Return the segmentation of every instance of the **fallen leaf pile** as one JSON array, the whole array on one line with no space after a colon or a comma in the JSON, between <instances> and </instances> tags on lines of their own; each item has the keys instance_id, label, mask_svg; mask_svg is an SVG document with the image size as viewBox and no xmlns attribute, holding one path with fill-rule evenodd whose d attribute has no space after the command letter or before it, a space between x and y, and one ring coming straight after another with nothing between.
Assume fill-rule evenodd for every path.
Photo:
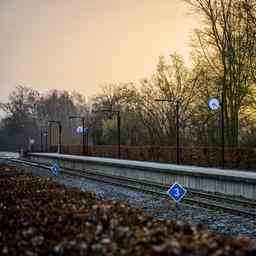
<instances>
[{"instance_id":1,"label":"fallen leaf pile","mask_svg":"<svg viewBox=\"0 0 256 256\"><path fill-rule=\"evenodd\" d=\"M211 232L200 226L192 226L186 223L167 220L163 221L158 220L138 209L134 209L123 203L112 201L102 201L96 198L94 194L89 192L84 192L74 188L67 188L54 182L49 178L41 178L14 168L6 166L0 166L0 255L49 255L53 256L62 255L133 255L183 255L212 255L216 256L225 255L244 255L249 256L256 255L255 241L240 237L236 238L226 237Z\"/></svg>"}]
</instances>

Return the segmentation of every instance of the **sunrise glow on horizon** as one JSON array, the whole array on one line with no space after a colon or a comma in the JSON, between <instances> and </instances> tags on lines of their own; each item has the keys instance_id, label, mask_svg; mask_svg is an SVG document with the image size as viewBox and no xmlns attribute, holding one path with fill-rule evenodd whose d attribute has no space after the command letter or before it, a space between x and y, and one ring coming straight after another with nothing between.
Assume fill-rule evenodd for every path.
<instances>
[{"instance_id":1,"label":"sunrise glow on horizon","mask_svg":"<svg viewBox=\"0 0 256 256\"><path fill-rule=\"evenodd\" d=\"M91 96L98 92L101 84L124 82L135 82L149 76L155 68L160 55L167 56L177 50L188 62L189 52L189 34L197 24L197 18L187 14L190 8L183 0L169 0L119 1L115 0L105 1L65 0L61 1L53 0L40 1L30 0L23 1L15 0L2 0L0 6L0 28L2 33L1 40L0 79L2 91L0 97L0 101L5 101L9 93L19 84L30 86L41 91L55 89L72 91L76 90L87 96Z\"/></svg>"}]
</instances>

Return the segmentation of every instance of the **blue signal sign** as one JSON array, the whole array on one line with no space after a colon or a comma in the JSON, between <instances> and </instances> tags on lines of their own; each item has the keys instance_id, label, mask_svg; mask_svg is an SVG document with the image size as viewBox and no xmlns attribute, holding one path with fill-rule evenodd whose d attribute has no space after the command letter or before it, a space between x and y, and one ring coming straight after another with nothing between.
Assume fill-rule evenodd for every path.
<instances>
[{"instance_id":1,"label":"blue signal sign","mask_svg":"<svg viewBox=\"0 0 256 256\"><path fill-rule=\"evenodd\" d=\"M58 164L56 163L55 162L51 168L51 172L56 176L59 174L60 168Z\"/></svg>"},{"instance_id":2,"label":"blue signal sign","mask_svg":"<svg viewBox=\"0 0 256 256\"><path fill-rule=\"evenodd\" d=\"M84 133L88 133L89 132L89 128L87 127L86 126L83 130L83 127L80 126L76 128L76 133L80 134Z\"/></svg>"},{"instance_id":3,"label":"blue signal sign","mask_svg":"<svg viewBox=\"0 0 256 256\"><path fill-rule=\"evenodd\" d=\"M178 183L176 181L169 189L167 192L170 197L177 203L180 202L180 201L185 195L187 191Z\"/></svg>"},{"instance_id":4,"label":"blue signal sign","mask_svg":"<svg viewBox=\"0 0 256 256\"><path fill-rule=\"evenodd\" d=\"M218 110L220 106L220 103L218 99L216 98L212 98L208 101L208 105L211 110Z\"/></svg>"}]
</instances>

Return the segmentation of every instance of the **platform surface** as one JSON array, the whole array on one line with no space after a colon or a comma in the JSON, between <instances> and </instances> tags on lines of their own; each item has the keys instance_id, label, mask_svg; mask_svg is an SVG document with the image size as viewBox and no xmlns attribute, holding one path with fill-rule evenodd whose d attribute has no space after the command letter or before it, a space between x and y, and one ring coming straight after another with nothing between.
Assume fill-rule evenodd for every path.
<instances>
[{"instance_id":1,"label":"platform surface","mask_svg":"<svg viewBox=\"0 0 256 256\"><path fill-rule=\"evenodd\" d=\"M98 163L104 165L110 165L131 168L145 169L169 171L177 171L184 174L189 173L205 175L214 176L225 177L247 179L256 181L256 171L249 171L213 168L193 166L181 165L169 164L153 162L139 161L128 160L108 158L98 157L92 157L84 156L72 155L53 153L32 153L31 156L37 156L53 158L58 159L68 160L69 159L73 161L82 161L90 163Z\"/></svg>"},{"instance_id":2,"label":"platform surface","mask_svg":"<svg viewBox=\"0 0 256 256\"><path fill-rule=\"evenodd\" d=\"M19 153L11 152L4 152L0 151L0 158L18 158L19 157Z\"/></svg>"}]
</instances>

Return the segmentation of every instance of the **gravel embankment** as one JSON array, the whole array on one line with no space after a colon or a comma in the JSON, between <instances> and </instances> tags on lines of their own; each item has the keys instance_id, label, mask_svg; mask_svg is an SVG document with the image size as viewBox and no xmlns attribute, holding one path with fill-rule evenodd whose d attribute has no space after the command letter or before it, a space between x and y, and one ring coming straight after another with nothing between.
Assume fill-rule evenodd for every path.
<instances>
[{"instance_id":1,"label":"gravel embankment","mask_svg":"<svg viewBox=\"0 0 256 256\"><path fill-rule=\"evenodd\" d=\"M156 217L160 219L176 219L180 220L197 224L202 224L206 226L210 229L226 235L230 235L234 236L241 235L247 236L252 238L256 238L256 220L253 218L247 218L243 216L232 215L232 214L221 211L212 210L184 204L180 204L178 210L176 209L174 204L171 199L164 199L151 195L136 191L132 191L128 189L119 187L90 180L60 175L56 177L53 177L56 181L69 187L77 187L82 190L95 192L97 198L107 199L120 201L128 203L130 206L140 208ZM34 174L48 177L52 177L51 173L45 170L33 169Z\"/></svg>"},{"instance_id":2,"label":"gravel embankment","mask_svg":"<svg viewBox=\"0 0 256 256\"><path fill-rule=\"evenodd\" d=\"M94 193L83 192L79 189L65 187L55 182L50 178L40 177L19 171L12 167L2 167L0 169L0 255L121 255L230 255L245 255L250 256L256 253L255 241L248 238L239 237L235 238L219 235L205 229L200 225L195 226L187 224L181 221L159 220L139 209L117 201L102 200L96 197ZM64 179L70 185L74 185L74 180L69 181ZM58 177L59 181L64 178Z\"/></svg>"}]
</instances>

